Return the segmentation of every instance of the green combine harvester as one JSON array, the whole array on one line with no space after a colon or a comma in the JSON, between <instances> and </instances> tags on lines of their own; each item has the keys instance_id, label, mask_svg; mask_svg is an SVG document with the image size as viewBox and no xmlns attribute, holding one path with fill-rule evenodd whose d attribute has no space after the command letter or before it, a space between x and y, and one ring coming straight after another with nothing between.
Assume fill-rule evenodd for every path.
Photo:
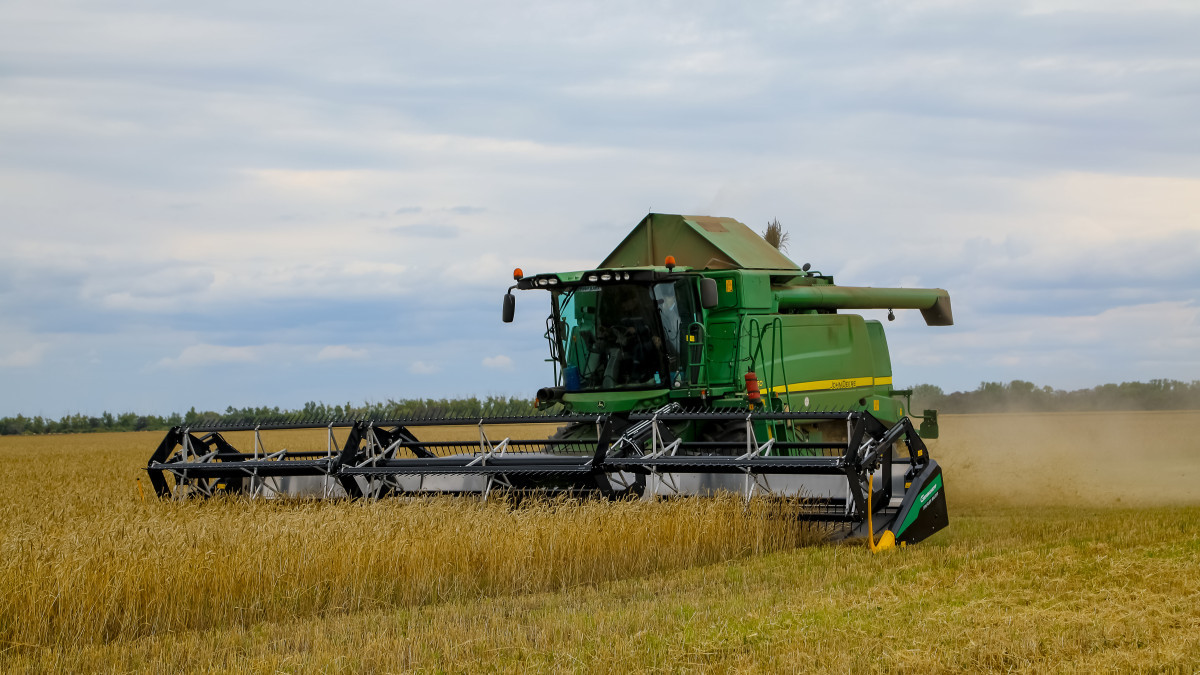
<instances>
[{"instance_id":1,"label":"green combine harvester","mask_svg":"<svg viewBox=\"0 0 1200 675\"><path fill-rule=\"evenodd\" d=\"M795 264L745 225L730 218L649 214L596 269L524 275L519 269L503 303L503 321L513 321L517 290L543 290L551 297L546 331L555 382L537 392L538 415L483 418L417 418L382 420L266 421L172 429L151 457L147 468L158 496L192 497L239 492L256 496L381 497L433 493L476 493L486 497L493 489L644 498L720 494L802 496L806 518L838 524L843 535L879 539L882 546L919 541L948 525L941 470L921 439L938 437L936 411L924 410L918 432L908 405L911 392L893 389L891 363L882 324L843 310L920 310L928 326L953 325L949 295L942 289L889 289L837 286L831 276ZM261 434L280 429L328 429L325 449L266 452ZM422 428L466 424L478 427L478 441L421 440ZM513 439L505 430L527 431L533 423L556 424L557 431L540 439ZM235 449L223 434L253 431L253 449Z\"/></svg>"}]
</instances>

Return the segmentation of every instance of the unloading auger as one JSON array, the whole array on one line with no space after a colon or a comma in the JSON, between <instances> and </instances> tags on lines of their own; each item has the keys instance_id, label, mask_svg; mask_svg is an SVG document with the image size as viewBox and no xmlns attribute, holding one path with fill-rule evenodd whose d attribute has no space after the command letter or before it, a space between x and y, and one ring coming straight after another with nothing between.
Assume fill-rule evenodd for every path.
<instances>
[{"instance_id":1,"label":"unloading auger","mask_svg":"<svg viewBox=\"0 0 1200 675\"><path fill-rule=\"evenodd\" d=\"M928 325L953 325L949 297L942 289L882 289L835 286L831 277L796 265L742 223L726 218L649 214L595 270L526 276L518 269L503 305L503 321L512 322L516 290L546 290L552 298L546 333L554 366L554 385L538 391L536 416L277 422L172 428L152 456L146 469L160 497L206 497L218 494L369 498L438 493L489 495L494 490L640 498L733 493L803 497L805 518L842 524L846 534L913 543L948 525L941 469L921 438L937 438L937 411L924 411L919 433L906 413L911 392L891 389L891 362L881 324L843 309L920 309ZM263 433L304 429L323 435L325 448L267 451ZM478 428L470 440L446 440L433 427Z\"/></svg>"}]
</instances>

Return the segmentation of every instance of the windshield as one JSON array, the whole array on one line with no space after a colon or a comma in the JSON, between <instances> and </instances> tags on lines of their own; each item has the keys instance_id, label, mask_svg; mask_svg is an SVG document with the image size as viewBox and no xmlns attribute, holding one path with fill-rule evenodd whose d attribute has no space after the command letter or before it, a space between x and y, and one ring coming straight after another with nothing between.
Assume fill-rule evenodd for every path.
<instances>
[{"instance_id":1,"label":"windshield","mask_svg":"<svg viewBox=\"0 0 1200 675\"><path fill-rule=\"evenodd\" d=\"M667 387L681 380L683 368L680 356L683 351L683 317L691 318L691 304L686 285L681 281L646 285L619 285L585 286L554 292L559 353L566 391L653 388Z\"/></svg>"}]
</instances>

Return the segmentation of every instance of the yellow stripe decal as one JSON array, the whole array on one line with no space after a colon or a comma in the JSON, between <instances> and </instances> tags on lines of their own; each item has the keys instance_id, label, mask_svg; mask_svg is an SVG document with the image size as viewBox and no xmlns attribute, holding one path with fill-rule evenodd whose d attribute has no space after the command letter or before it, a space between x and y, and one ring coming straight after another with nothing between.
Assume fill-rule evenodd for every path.
<instances>
[{"instance_id":1,"label":"yellow stripe decal","mask_svg":"<svg viewBox=\"0 0 1200 675\"><path fill-rule=\"evenodd\" d=\"M862 377L860 378L850 378L804 382L775 387L771 389L772 394L826 390L836 390L877 385L889 385L893 382L891 377Z\"/></svg>"}]
</instances>

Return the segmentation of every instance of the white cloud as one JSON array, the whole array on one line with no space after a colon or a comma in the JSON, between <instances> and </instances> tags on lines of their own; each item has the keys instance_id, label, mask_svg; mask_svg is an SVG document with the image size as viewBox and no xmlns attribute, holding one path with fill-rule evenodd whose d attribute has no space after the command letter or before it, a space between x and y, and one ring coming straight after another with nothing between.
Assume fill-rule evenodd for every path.
<instances>
[{"instance_id":1,"label":"white cloud","mask_svg":"<svg viewBox=\"0 0 1200 675\"><path fill-rule=\"evenodd\" d=\"M516 325L500 326L498 300L515 266L528 273L591 268L649 211L730 215L758 230L776 216L792 234L791 256L852 285L944 286L954 298L959 327L908 334L908 314L889 326L899 370L926 358L931 379L993 380L1036 361L1054 386L1163 376L1166 364L1200 351L1194 329L1178 305L1105 316L1115 308L1200 297L1200 188L1194 99L1200 7L1193 1L1053 0L1016 5L931 0L903 3L766 2L739 8L702 4L524 2L518 12L497 3L391 3L365 13L305 3L282 14L256 0L212 15L166 5L153 13L102 0L97 3L15 3L0 26L9 74L1 91L0 318L28 333L0 343L0 364L24 364L0 397L0 414L36 406L113 407L156 389L144 362L173 367L231 364L226 381L190 382L186 396L208 391L214 405L261 403L279 396L363 396L364 379L385 382L381 396L420 395L420 386L378 374L388 366L448 395L545 384L545 293L522 294ZM1200 378L1200 365L1183 365L1178 377Z\"/></svg>"},{"instance_id":2,"label":"white cloud","mask_svg":"<svg viewBox=\"0 0 1200 675\"><path fill-rule=\"evenodd\" d=\"M262 347L254 346L227 346L207 344L199 344L185 347L177 358L162 358L157 365L168 367L189 367L225 363L251 363L259 360L262 352Z\"/></svg>"},{"instance_id":3,"label":"white cloud","mask_svg":"<svg viewBox=\"0 0 1200 675\"><path fill-rule=\"evenodd\" d=\"M956 326L947 328L912 326L889 333L894 367L904 383L929 382L956 389L971 389L980 381L1003 381L1021 379L1061 388L1091 387L1101 383L1163 378L1190 381L1200 377L1200 308L1192 301L1170 301L1110 308L1096 313L1073 316L1039 316L1023 315L989 316L971 312L956 317Z\"/></svg>"},{"instance_id":4,"label":"white cloud","mask_svg":"<svg viewBox=\"0 0 1200 675\"><path fill-rule=\"evenodd\" d=\"M486 368L500 370L511 370L513 366L513 360L508 356L502 354L500 355L485 357L482 361L482 365Z\"/></svg>"},{"instance_id":5,"label":"white cloud","mask_svg":"<svg viewBox=\"0 0 1200 675\"><path fill-rule=\"evenodd\" d=\"M368 354L367 350L363 348L357 348L344 345L329 345L322 348L318 353L316 357L317 360L337 360L360 359L365 358Z\"/></svg>"},{"instance_id":6,"label":"white cloud","mask_svg":"<svg viewBox=\"0 0 1200 675\"><path fill-rule=\"evenodd\" d=\"M47 349L47 345L43 343L39 343L29 347L15 350L0 355L0 367L10 367L14 368L35 366L41 363L43 356Z\"/></svg>"},{"instance_id":7,"label":"white cloud","mask_svg":"<svg viewBox=\"0 0 1200 675\"><path fill-rule=\"evenodd\" d=\"M1024 220L1028 230L1043 236L1051 234L1063 244L1070 243L1092 247L1112 246L1127 242L1139 242L1149 238L1159 238L1183 231L1200 231L1200 179L1157 176L1136 176L1074 172L1064 172L1029 183L1025 192L1040 218Z\"/></svg>"},{"instance_id":8,"label":"white cloud","mask_svg":"<svg viewBox=\"0 0 1200 675\"><path fill-rule=\"evenodd\" d=\"M1108 12L1128 15L1148 11L1175 11L1193 14L1196 10L1196 4L1190 0L1145 0L1135 3L1130 3L1123 0L1035 0L1035 1L1020 3L1023 7L1022 12L1030 15L1060 13L1085 12Z\"/></svg>"},{"instance_id":9,"label":"white cloud","mask_svg":"<svg viewBox=\"0 0 1200 675\"><path fill-rule=\"evenodd\" d=\"M436 373L440 371L440 367L435 364L425 361L419 360L412 363L409 368L410 372L420 375L428 375Z\"/></svg>"}]
</instances>

